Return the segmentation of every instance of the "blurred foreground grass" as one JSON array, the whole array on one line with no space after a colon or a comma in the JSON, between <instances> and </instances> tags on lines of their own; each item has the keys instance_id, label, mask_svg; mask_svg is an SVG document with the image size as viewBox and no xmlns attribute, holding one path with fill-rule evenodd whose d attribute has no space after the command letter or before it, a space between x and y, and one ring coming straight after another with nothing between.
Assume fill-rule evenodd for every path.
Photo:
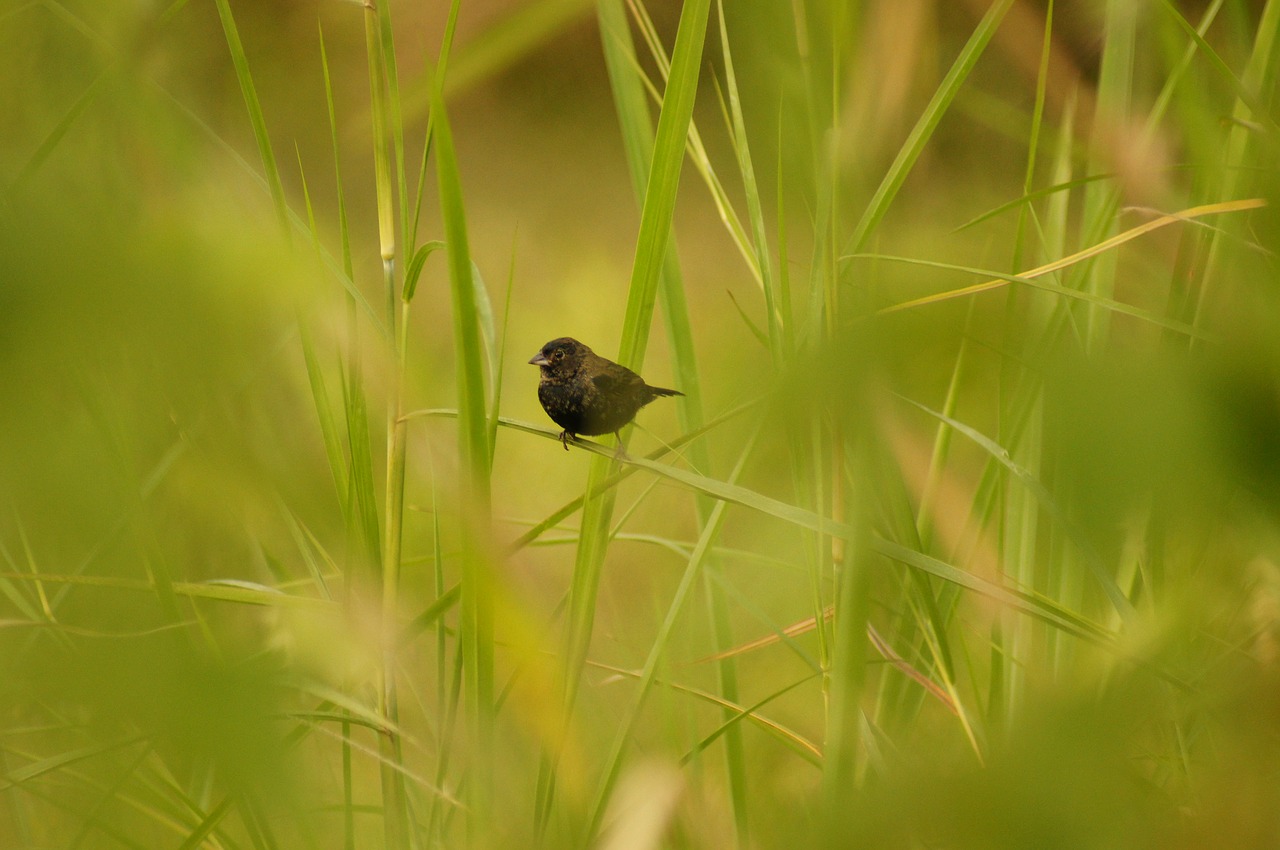
<instances>
[{"instance_id":1,"label":"blurred foreground grass","mask_svg":"<svg viewBox=\"0 0 1280 850\"><path fill-rule=\"evenodd\" d=\"M34 0L0 11L0 606L0 847L1068 847L1274 847L1280 839L1280 389L1275 2L934 4L529 2L502 4L81 3ZM562 451L536 402L529 354L567 333L687 394L678 407L644 410L620 465L609 446Z\"/></svg>"}]
</instances>

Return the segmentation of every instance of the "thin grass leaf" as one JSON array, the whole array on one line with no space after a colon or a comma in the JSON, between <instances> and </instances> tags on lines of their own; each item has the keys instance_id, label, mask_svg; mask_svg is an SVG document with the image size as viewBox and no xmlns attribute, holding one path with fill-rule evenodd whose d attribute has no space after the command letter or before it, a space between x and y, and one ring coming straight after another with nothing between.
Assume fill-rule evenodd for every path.
<instances>
[{"instance_id":1,"label":"thin grass leaf","mask_svg":"<svg viewBox=\"0 0 1280 850\"><path fill-rule=\"evenodd\" d=\"M881 308L878 314L883 315L907 309L990 291L1012 283L1020 283L1032 288L1056 294L1067 300L1105 308L1115 313L1129 316L1192 338L1206 338L1206 334L1186 323L1105 297L1039 280L1040 276L1068 265L1064 263L1040 267L1025 275L1004 274L996 271L914 258L879 254L852 255L847 259L868 259L901 263L962 272L984 277L994 275L997 279Z\"/></svg>"},{"instance_id":2,"label":"thin grass leaf","mask_svg":"<svg viewBox=\"0 0 1280 850\"><path fill-rule=\"evenodd\" d=\"M330 70L322 25L318 24L319 47L330 133L330 143L333 155L335 187L335 196L339 229L343 267L347 277L354 277L351 248L350 227L343 184L337 116Z\"/></svg>"},{"instance_id":3,"label":"thin grass leaf","mask_svg":"<svg viewBox=\"0 0 1280 850\"><path fill-rule=\"evenodd\" d=\"M493 309L486 284L478 266L472 263L470 278L473 290L474 320L478 325L480 333L482 377L487 374L489 380L487 384L491 393L497 393L496 379L501 369L499 358L499 343ZM484 402L486 411L496 409L496 397L491 394Z\"/></svg>"},{"instance_id":4,"label":"thin grass leaf","mask_svg":"<svg viewBox=\"0 0 1280 850\"><path fill-rule=\"evenodd\" d=\"M692 687L659 679L654 684L689 695L730 712L731 719L720 726L697 746L697 750L705 749L728 728L744 720L749 720L774 736L802 758L815 766L820 766L822 753L818 746L791 729L758 713L763 706L802 685L813 681L819 675L817 671L775 692L749 707L734 704L714 694ZM635 679L641 677L641 672L617 667L596 661L587 661L591 667L613 673L618 676ZM695 753L690 751L680 762L687 763Z\"/></svg>"},{"instance_id":5,"label":"thin grass leaf","mask_svg":"<svg viewBox=\"0 0 1280 850\"><path fill-rule=\"evenodd\" d=\"M112 77L113 67L107 67L102 69L43 139L29 158L19 170L6 190L12 192L20 189L45 163L88 107L94 103L105 85Z\"/></svg>"},{"instance_id":6,"label":"thin grass leaf","mask_svg":"<svg viewBox=\"0 0 1280 850\"><path fill-rule=\"evenodd\" d=\"M769 335L756 324L747 314L734 295L731 290L726 292L731 302L744 324L751 333L764 348L769 349L771 344Z\"/></svg>"},{"instance_id":7,"label":"thin grass leaf","mask_svg":"<svg viewBox=\"0 0 1280 850\"><path fill-rule=\"evenodd\" d=\"M1130 122L1140 8L1123 0L1108 0L1105 4L1104 33L1096 92L1096 113L1090 144L1088 168L1094 172L1101 171L1119 155L1112 149L1125 142L1116 135ZM1083 193L1080 229L1086 243L1096 243L1115 233L1121 194L1120 186L1108 183L1087 185ZM1080 269L1080 289L1092 296L1110 300L1115 292L1117 260L1113 254L1101 254ZM1082 305L1083 310L1073 312L1079 319L1085 350L1091 353L1101 352L1111 337L1111 313L1096 302Z\"/></svg>"},{"instance_id":8,"label":"thin grass leaf","mask_svg":"<svg viewBox=\"0 0 1280 850\"><path fill-rule=\"evenodd\" d=\"M34 589L39 606L39 613L28 604L26 599L13 584L7 581L0 582L6 596L12 600L21 612L34 620L42 619L53 622L56 618L44 585L39 579L40 573L39 562L33 549L26 525L19 516L15 515L14 519L27 569L34 579ZM11 567L17 567L5 549L0 545L0 550Z\"/></svg>"},{"instance_id":9,"label":"thin grass leaf","mask_svg":"<svg viewBox=\"0 0 1280 850\"><path fill-rule=\"evenodd\" d=\"M431 240L418 247L408 265L405 274L404 290L401 297L403 302L408 303L412 301L421 275L426 262L432 253L447 246L441 240Z\"/></svg>"},{"instance_id":10,"label":"thin grass leaf","mask_svg":"<svg viewBox=\"0 0 1280 850\"><path fill-rule=\"evenodd\" d=\"M652 164L647 182L618 361L630 367L639 367L648 338L650 319L668 243L686 138L691 119L709 10L709 0L692 0L683 9L673 52L671 75L666 88L656 133Z\"/></svg>"},{"instance_id":11,"label":"thin grass leaf","mask_svg":"<svg viewBox=\"0 0 1280 850\"><path fill-rule=\"evenodd\" d=\"M488 544L490 515L490 453L484 375L486 359L483 338L482 303L488 304L471 261L456 155L442 93L438 88L433 106L439 191L447 245L452 299L456 370L459 399L459 462L463 471L460 501L468 518L463 527L460 639L463 652L471 759L469 767L470 818L475 830L487 829L493 790L494 682L494 605L491 568L484 551Z\"/></svg>"},{"instance_id":12,"label":"thin grass leaf","mask_svg":"<svg viewBox=\"0 0 1280 850\"><path fill-rule=\"evenodd\" d=\"M300 317L298 321L299 335L313 401L321 431L321 435L339 503L346 512L350 504L349 483L350 474L344 452L343 441L338 429L322 369L315 351L314 342L306 322ZM320 249L320 239L309 192L299 153L299 170L302 177L304 201L313 241L318 253Z\"/></svg>"},{"instance_id":13,"label":"thin grass leaf","mask_svg":"<svg viewBox=\"0 0 1280 850\"><path fill-rule=\"evenodd\" d=\"M845 254L859 253L865 249L873 232L882 220L933 133L984 51L1006 13L1012 4L1012 0L996 0L988 10L940 84L887 171L846 244Z\"/></svg>"},{"instance_id":14,"label":"thin grass leaf","mask_svg":"<svg viewBox=\"0 0 1280 850\"><path fill-rule=\"evenodd\" d=\"M1114 179L1114 173L1103 173L1057 183L1038 190L1026 191L1019 197L978 215L955 228L951 233L958 233L999 216L1011 210L1023 208L1038 200L1060 193L1067 193L1074 189L1096 182Z\"/></svg>"},{"instance_id":15,"label":"thin grass leaf","mask_svg":"<svg viewBox=\"0 0 1280 850\"><path fill-rule=\"evenodd\" d=\"M1241 82L1207 41L1205 37L1215 21L1226 0L1213 0L1204 12L1198 27L1193 27L1169 0L1161 0L1160 4L1164 10L1189 37L1189 41L1180 60L1168 75L1148 114L1144 129L1144 136L1153 137L1158 125L1163 119L1178 87L1183 82L1195 56L1202 55L1208 60L1211 66L1228 80L1236 92L1248 98L1250 94L1243 91Z\"/></svg>"},{"instance_id":16,"label":"thin grass leaf","mask_svg":"<svg viewBox=\"0 0 1280 850\"><path fill-rule=\"evenodd\" d=\"M458 603L461 593L461 584L456 584L437 597L428 607L418 614L408 623L402 629L399 639L402 645L407 645L440 620L440 618Z\"/></svg>"},{"instance_id":17,"label":"thin grass leaf","mask_svg":"<svg viewBox=\"0 0 1280 850\"><path fill-rule=\"evenodd\" d=\"M172 107L188 120L227 155L239 169L264 190L270 193L270 183L228 142L216 133L205 120L193 112L189 106L173 98L172 94L164 92ZM382 338L387 339L388 330L383 322L383 318L369 303L350 275L328 250L324 250L322 257L324 266L352 300L369 319ZM297 232L309 236L310 230L305 221L293 209L286 208L287 223Z\"/></svg>"},{"instance_id":18,"label":"thin grass leaf","mask_svg":"<svg viewBox=\"0 0 1280 850\"><path fill-rule=\"evenodd\" d=\"M737 212L711 160L695 122L690 122L686 147L691 162L706 185L724 226L757 285L763 286L762 274L757 262L757 253ZM669 75L670 61L663 47L655 25L642 4L631 1L629 7L665 83ZM661 106L662 96L631 50L628 37L626 58L631 66L630 78L636 79L654 104ZM623 38L621 32L613 29L610 33L617 39ZM643 183L643 173L639 180Z\"/></svg>"},{"instance_id":19,"label":"thin grass leaf","mask_svg":"<svg viewBox=\"0 0 1280 850\"><path fill-rule=\"evenodd\" d=\"M515 7L481 34L470 39L451 64L450 73L445 90L447 98L480 82L494 77L546 45L589 13L592 5L591 0L537 0Z\"/></svg>"},{"instance_id":20,"label":"thin grass leaf","mask_svg":"<svg viewBox=\"0 0 1280 850\"><path fill-rule=\"evenodd\" d=\"M1251 124L1267 115L1266 110L1254 109L1245 96L1238 97L1232 111L1232 126L1227 135L1221 160L1221 196L1232 197L1238 194L1240 185L1248 174L1243 168L1248 164L1247 154L1251 146L1258 147L1252 138ZM1241 92L1263 92L1265 82L1273 72L1277 42L1280 38L1280 3L1269 0L1264 6L1255 31L1255 39L1241 78ZM1223 246L1221 238L1215 233L1208 246L1202 283L1199 288L1193 315L1193 324L1199 327L1203 320L1204 311L1210 302L1209 297L1221 272ZM1272 157L1270 151L1261 154L1261 162L1272 162Z\"/></svg>"},{"instance_id":21,"label":"thin grass leaf","mask_svg":"<svg viewBox=\"0 0 1280 850\"><path fill-rule=\"evenodd\" d=\"M265 174L265 180L269 189L280 227L284 231L288 231L288 209L278 166L273 153L264 115L256 90L236 24L227 0L215 0L216 6L250 120Z\"/></svg>"},{"instance_id":22,"label":"thin grass leaf","mask_svg":"<svg viewBox=\"0 0 1280 850\"><path fill-rule=\"evenodd\" d=\"M230 811L233 804L231 797L224 797L217 806L208 811L179 847L178 850L197 850L214 831Z\"/></svg>"},{"instance_id":23,"label":"thin grass leaf","mask_svg":"<svg viewBox=\"0 0 1280 850\"><path fill-rule=\"evenodd\" d=\"M500 413L501 392L503 383L511 308L515 274L515 249L513 243L511 262L509 266L501 334L495 347L491 352L490 369L491 380L490 405L487 421L487 434L491 468L496 450L497 435Z\"/></svg>"},{"instance_id":24,"label":"thin grass leaf","mask_svg":"<svg viewBox=\"0 0 1280 850\"><path fill-rule=\"evenodd\" d=\"M755 257L765 301L769 346L776 366L782 363L784 349L784 332L782 328L782 313L778 306L779 295L772 271L762 204L750 151L746 127L736 75L732 59L722 0L717 0L717 9L720 28L720 40L725 69L725 83L732 129L732 141L743 183L755 252Z\"/></svg>"},{"instance_id":25,"label":"thin grass leaf","mask_svg":"<svg viewBox=\"0 0 1280 850\"><path fill-rule=\"evenodd\" d=\"M329 591L324 569L316 556L317 552L324 554L319 541L306 529L295 515L286 507L281 505L281 512L290 533L307 569L314 586L320 597L329 600L333 598ZM338 573L332 558L325 556L325 561L332 574Z\"/></svg>"},{"instance_id":26,"label":"thin grass leaf","mask_svg":"<svg viewBox=\"0 0 1280 850\"><path fill-rule=\"evenodd\" d=\"M378 54L382 64L381 79L386 88L385 111L377 116L385 122L388 131L394 165L393 174L396 190L396 206L401 229L399 243L406 252L413 252L413 235L410 229L411 217L407 214L409 201L405 161L404 127L397 61L391 18L391 3L376 3L379 45Z\"/></svg>"},{"instance_id":27,"label":"thin grass leaf","mask_svg":"<svg viewBox=\"0 0 1280 850\"><path fill-rule=\"evenodd\" d=\"M4 774L5 784L0 785L0 791L7 791L32 780L60 770L70 765L145 742L142 737L135 736L127 739L92 745L60 753L55 756L30 763L22 767L9 770Z\"/></svg>"}]
</instances>

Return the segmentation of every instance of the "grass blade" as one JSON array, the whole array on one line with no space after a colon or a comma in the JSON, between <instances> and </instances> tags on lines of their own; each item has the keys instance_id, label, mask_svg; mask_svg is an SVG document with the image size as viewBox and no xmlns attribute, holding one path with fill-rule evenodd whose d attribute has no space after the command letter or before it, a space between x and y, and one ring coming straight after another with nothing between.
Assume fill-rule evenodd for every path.
<instances>
[{"instance_id":1,"label":"grass blade","mask_svg":"<svg viewBox=\"0 0 1280 850\"><path fill-rule=\"evenodd\" d=\"M459 504L464 507L460 638L465 672L465 693L472 760L468 773L471 834L482 835L491 828L489 814L492 803L494 712L494 605L491 570L486 553L489 538L491 453L488 435L488 414L484 387L485 349L478 318L481 314L469 245L456 156L442 93L437 89L433 116L441 210L444 221L452 299L459 409L459 447L462 482Z\"/></svg>"},{"instance_id":2,"label":"grass blade","mask_svg":"<svg viewBox=\"0 0 1280 850\"><path fill-rule=\"evenodd\" d=\"M288 232L288 219L287 206L278 166L273 153L264 115L236 24L227 0L215 0L220 20L250 120L278 221L282 231Z\"/></svg>"},{"instance_id":3,"label":"grass blade","mask_svg":"<svg viewBox=\"0 0 1280 850\"><path fill-rule=\"evenodd\" d=\"M928 141L993 36L1005 14L1012 4L1012 0L997 0L990 7L944 78L887 171L847 242L844 254L863 252L872 233L882 220Z\"/></svg>"}]
</instances>

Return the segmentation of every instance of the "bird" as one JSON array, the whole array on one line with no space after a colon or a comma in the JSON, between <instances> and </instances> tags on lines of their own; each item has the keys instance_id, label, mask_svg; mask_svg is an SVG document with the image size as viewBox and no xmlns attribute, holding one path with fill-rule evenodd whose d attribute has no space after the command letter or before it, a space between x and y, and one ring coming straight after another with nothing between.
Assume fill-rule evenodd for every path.
<instances>
[{"instance_id":1,"label":"bird","mask_svg":"<svg viewBox=\"0 0 1280 850\"><path fill-rule=\"evenodd\" d=\"M550 418L563 429L559 437L567 452L569 440L577 440L578 435L595 436L613 432L619 441L617 454L622 455L620 429L632 421L640 409L658 397L683 396L681 391L648 385L639 375L627 368L594 353L590 347L570 337L561 337L548 342L527 362L540 367L539 401Z\"/></svg>"}]
</instances>

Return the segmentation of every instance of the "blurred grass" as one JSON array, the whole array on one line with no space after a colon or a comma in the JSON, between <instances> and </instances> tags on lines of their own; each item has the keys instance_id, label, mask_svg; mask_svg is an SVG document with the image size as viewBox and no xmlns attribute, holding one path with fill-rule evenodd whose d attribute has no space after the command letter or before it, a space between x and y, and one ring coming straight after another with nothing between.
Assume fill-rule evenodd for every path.
<instances>
[{"instance_id":1,"label":"blurred grass","mask_svg":"<svg viewBox=\"0 0 1280 850\"><path fill-rule=\"evenodd\" d=\"M552 0L429 8L413 4L84 3L37 0L0 12L0 315L0 847L279 848L477 846L1274 847L1280 839L1276 697L1280 684L1280 350L1277 346L1277 3L991 3L597 4ZM642 411L622 462L594 441L564 452L535 400L529 353L570 333L687 397ZM491 304L504 269L509 279L502 327Z\"/></svg>"}]
</instances>

